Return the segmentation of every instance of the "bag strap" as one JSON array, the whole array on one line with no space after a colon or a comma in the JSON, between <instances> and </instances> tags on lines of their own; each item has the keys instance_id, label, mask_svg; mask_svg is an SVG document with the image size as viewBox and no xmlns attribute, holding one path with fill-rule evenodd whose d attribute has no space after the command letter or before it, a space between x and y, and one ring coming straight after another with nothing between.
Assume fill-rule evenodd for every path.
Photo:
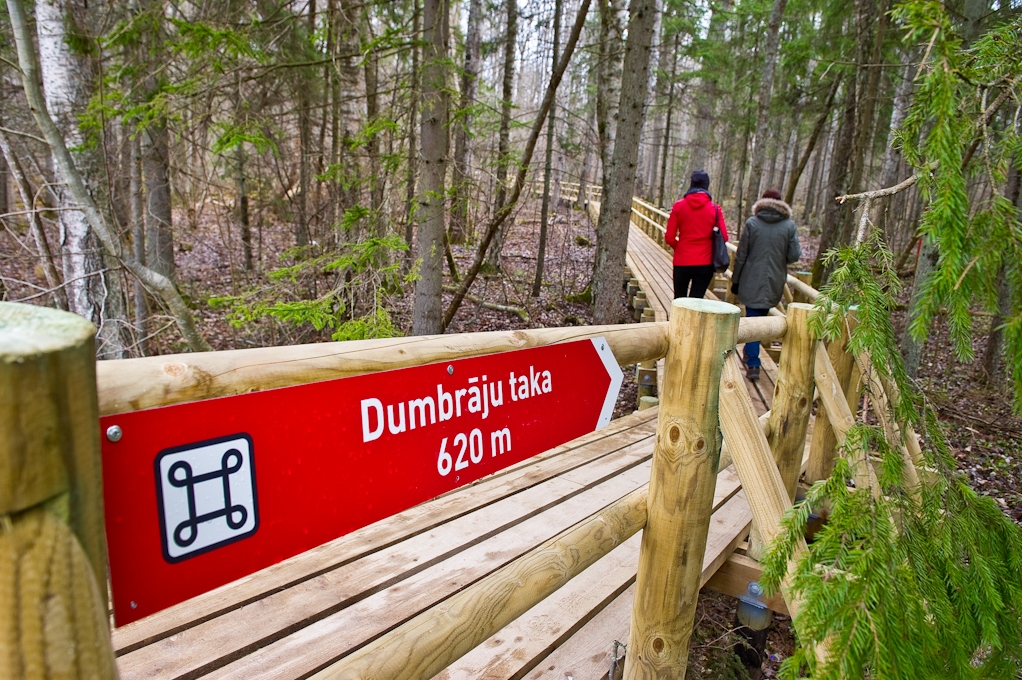
<instances>
[{"instance_id":1,"label":"bag strap","mask_svg":"<svg viewBox=\"0 0 1022 680\"><path fill-rule=\"evenodd\" d=\"M715 216L714 229L719 232L720 205L715 204Z\"/></svg>"}]
</instances>

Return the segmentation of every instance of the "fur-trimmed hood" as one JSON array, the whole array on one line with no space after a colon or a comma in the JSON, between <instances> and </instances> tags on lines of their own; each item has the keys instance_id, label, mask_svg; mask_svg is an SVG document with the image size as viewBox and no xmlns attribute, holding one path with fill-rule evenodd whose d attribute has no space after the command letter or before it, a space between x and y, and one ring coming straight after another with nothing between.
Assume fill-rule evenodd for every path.
<instances>
[{"instance_id":1,"label":"fur-trimmed hood","mask_svg":"<svg viewBox=\"0 0 1022 680\"><path fill-rule=\"evenodd\" d=\"M791 217L792 211L790 206L782 200L767 198L762 198L753 205L753 214L758 216L768 222L777 222ZM769 212L777 213L778 219L769 219ZM766 212L768 215L760 215L761 212Z\"/></svg>"}]
</instances>

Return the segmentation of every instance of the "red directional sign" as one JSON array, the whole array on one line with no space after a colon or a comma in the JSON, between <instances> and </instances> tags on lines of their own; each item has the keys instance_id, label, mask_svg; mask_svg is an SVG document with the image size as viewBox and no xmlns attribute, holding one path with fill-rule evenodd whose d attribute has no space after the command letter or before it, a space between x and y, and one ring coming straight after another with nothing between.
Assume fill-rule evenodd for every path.
<instances>
[{"instance_id":1,"label":"red directional sign","mask_svg":"<svg viewBox=\"0 0 1022 680\"><path fill-rule=\"evenodd\" d=\"M604 339L598 338L102 417L105 506L115 619L120 626L251 573L466 484L609 423L623 376Z\"/></svg>"}]
</instances>

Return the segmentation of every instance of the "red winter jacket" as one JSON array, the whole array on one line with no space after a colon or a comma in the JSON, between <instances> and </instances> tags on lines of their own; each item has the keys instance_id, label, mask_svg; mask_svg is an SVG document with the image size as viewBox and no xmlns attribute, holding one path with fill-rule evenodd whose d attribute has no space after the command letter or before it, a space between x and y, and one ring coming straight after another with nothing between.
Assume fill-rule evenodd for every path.
<instances>
[{"instance_id":1,"label":"red winter jacket","mask_svg":"<svg viewBox=\"0 0 1022 680\"><path fill-rule=\"evenodd\" d=\"M729 240L723 214L707 193L691 193L674 204L666 228L665 240L674 250L673 266L695 266L712 264L712 231L716 220L725 241Z\"/></svg>"}]
</instances>

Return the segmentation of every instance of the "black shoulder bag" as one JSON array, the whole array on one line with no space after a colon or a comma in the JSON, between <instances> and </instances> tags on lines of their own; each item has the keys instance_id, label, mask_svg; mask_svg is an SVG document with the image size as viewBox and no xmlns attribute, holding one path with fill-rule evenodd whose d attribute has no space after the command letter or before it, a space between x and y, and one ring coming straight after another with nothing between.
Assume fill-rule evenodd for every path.
<instances>
[{"instance_id":1,"label":"black shoulder bag","mask_svg":"<svg viewBox=\"0 0 1022 680\"><path fill-rule=\"evenodd\" d=\"M720 210L719 206L715 206L716 210L715 218L715 222L712 234L712 264L717 272L723 272L730 266L730 257L722 234L719 228L719 224Z\"/></svg>"}]
</instances>

